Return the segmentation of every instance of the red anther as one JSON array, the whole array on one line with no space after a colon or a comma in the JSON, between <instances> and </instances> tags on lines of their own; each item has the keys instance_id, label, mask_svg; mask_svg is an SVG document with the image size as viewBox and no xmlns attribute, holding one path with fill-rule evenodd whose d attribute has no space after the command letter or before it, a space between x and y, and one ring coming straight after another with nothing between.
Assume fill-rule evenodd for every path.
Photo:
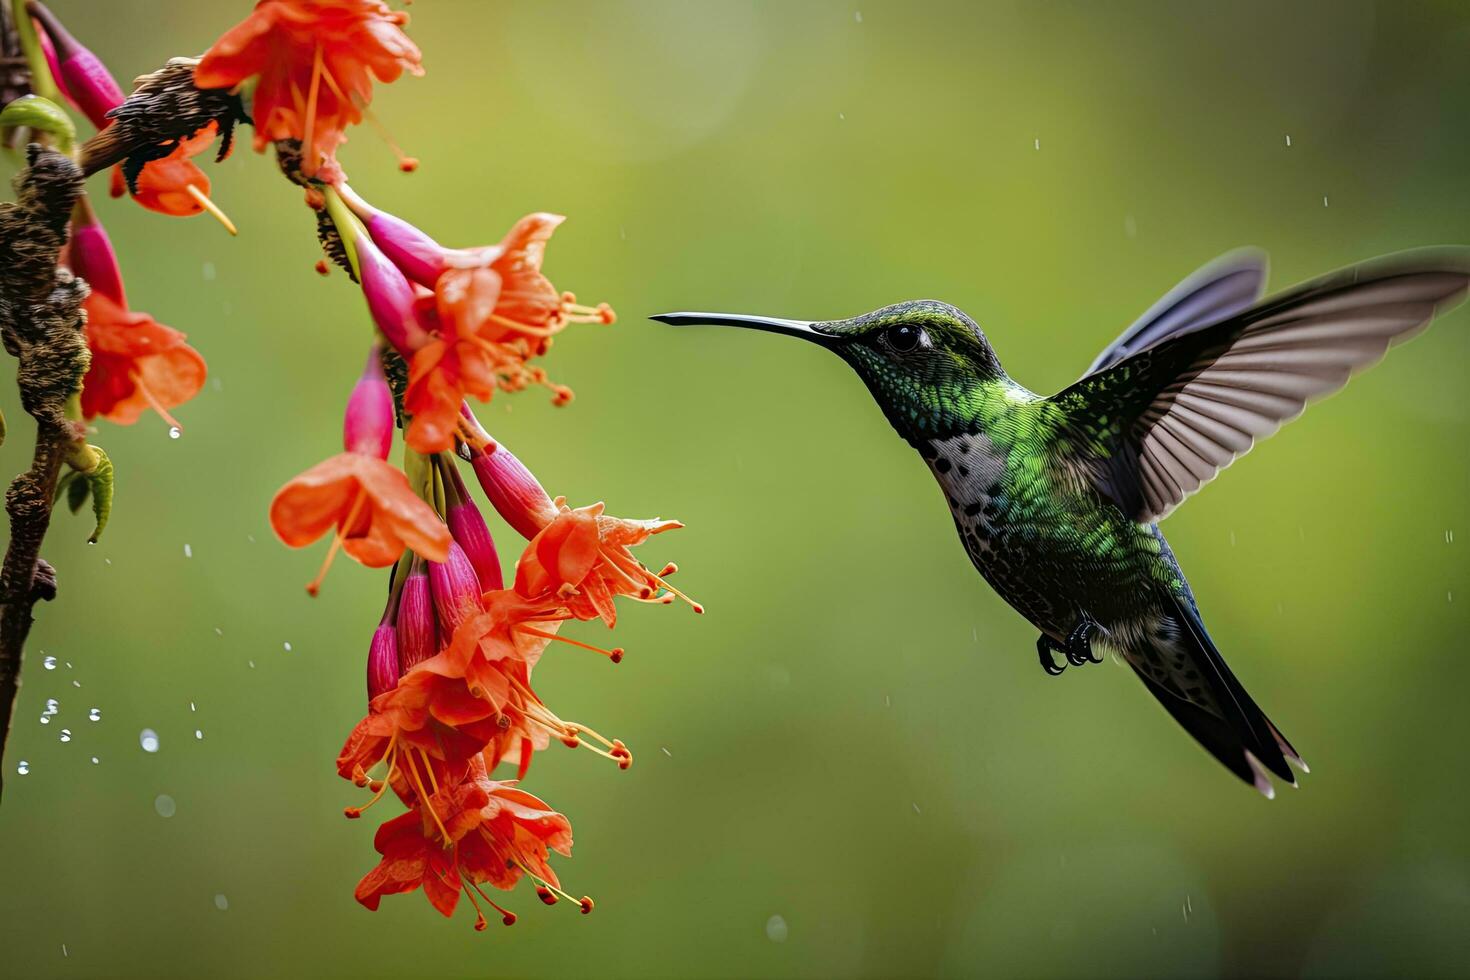
<instances>
[{"instance_id":1,"label":"red anther","mask_svg":"<svg viewBox=\"0 0 1470 980\"><path fill-rule=\"evenodd\" d=\"M420 162L417 158L405 156L398 161L399 170L405 173L410 173L414 172L418 169Z\"/></svg>"},{"instance_id":2,"label":"red anther","mask_svg":"<svg viewBox=\"0 0 1470 980\"><path fill-rule=\"evenodd\" d=\"M547 887L543 885L538 885L536 891L538 898L546 905L550 906L556 904L558 900L555 894Z\"/></svg>"},{"instance_id":3,"label":"red anther","mask_svg":"<svg viewBox=\"0 0 1470 980\"><path fill-rule=\"evenodd\" d=\"M320 275L325 277L329 275L329 267L327 263L323 258L316 261L314 267L315 271Z\"/></svg>"},{"instance_id":4,"label":"red anther","mask_svg":"<svg viewBox=\"0 0 1470 980\"><path fill-rule=\"evenodd\" d=\"M610 659L615 665L622 662L624 655L624 648L616 647L610 651Z\"/></svg>"},{"instance_id":5,"label":"red anther","mask_svg":"<svg viewBox=\"0 0 1470 980\"><path fill-rule=\"evenodd\" d=\"M670 562L657 574L661 579L677 573L679 569L676 563Z\"/></svg>"},{"instance_id":6,"label":"red anther","mask_svg":"<svg viewBox=\"0 0 1470 980\"><path fill-rule=\"evenodd\" d=\"M517 916L512 912L506 911L503 916L502 921L505 926L513 926L517 921Z\"/></svg>"},{"instance_id":7,"label":"red anther","mask_svg":"<svg viewBox=\"0 0 1470 980\"><path fill-rule=\"evenodd\" d=\"M564 745L570 748L576 748L580 746L580 740L574 735L563 737L561 740Z\"/></svg>"},{"instance_id":8,"label":"red anther","mask_svg":"<svg viewBox=\"0 0 1470 980\"><path fill-rule=\"evenodd\" d=\"M382 791L383 785L383 781L379 779L373 779L368 781L367 786L372 792L377 793Z\"/></svg>"},{"instance_id":9,"label":"red anther","mask_svg":"<svg viewBox=\"0 0 1470 980\"><path fill-rule=\"evenodd\" d=\"M348 819L357 819L361 817L362 813L361 808L355 807L346 807L343 812L345 817Z\"/></svg>"},{"instance_id":10,"label":"red anther","mask_svg":"<svg viewBox=\"0 0 1470 980\"><path fill-rule=\"evenodd\" d=\"M702 615L705 611L705 607L701 604L696 602L691 604L694 612Z\"/></svg>"},{"instance_id":11,"label":"red anther","mask_svg":"<svg viewBox=\"0 0 1470 980\"><path fill-rule=\"evenodd\" d=\"M482 913L477 913L477 917L474 926L476 932L485 931L488 926L488 923Z\"/></svg>"},{"instance_id":12,"label":"red anther","mask_svg":"<svg viewBox=\"0 0 1470 980\"><path fill-rule=\"evenodd\" d=\"M589 914L593 909L595 904L591 898L587 896L583 896L580 900L580 906L582 914Z\"/></svg>"}]
</instances>

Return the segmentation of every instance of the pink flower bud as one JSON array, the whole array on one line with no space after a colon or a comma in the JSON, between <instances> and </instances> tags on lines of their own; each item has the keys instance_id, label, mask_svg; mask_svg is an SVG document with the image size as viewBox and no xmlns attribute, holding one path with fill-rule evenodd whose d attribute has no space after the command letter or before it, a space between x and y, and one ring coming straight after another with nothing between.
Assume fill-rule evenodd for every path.
<instances>
[{"instance_id":1,"label":"pink flower bud","mask_svg":"<svg viewBox=\"0 0 1470 980\"><path fill-rule=\"evenodd\" d=\"M488 452L478 452L473 455L472 464L482 489L499 515L517 532L528 540L532 538L555 517L556 511L553 501L531 472L512 454L502 446L497 445Z\"/></svg>"},{"instance_id":2,"label":"pink flower bud","mask_svg":"<svg viewBox=\"0 0 1470 980\"><path fill-rule=\"evenodd\" d=\"M344 419L344 447L347 451L360 453L386 460L391 449L394 426L394 416L392 396L382 370L378 347L374 346L370 352L363 373L355 385L348 401Z\"/></svg>"},{"instance_id":3,"label":"pink flower bud","mask_svg":"<svg viewBox=\"0 0 1470 980\"><path fill-rule=\"evenodd\" d=\"M446 563L428 562L434 608L440 633L447 641L458 627L472 614L481 610L481 587L474 568L459 543L451 543Z\"/></svg>"},{"instance_id":4,"label":"pink flower bud","mask_svg":"<svg viewBox=\"0 0 1470 980\"><path fill-rule=\"evenodd\" d=\"M125 95L100 59L75 39L52 13L41 4L30 6L32 17L41 24L54 49L56 62L53 69L59 86L70 100L99 131L111 123L106 114L124 101Z\"/></svg>"},{"instance_id":5,"label":"pink flower bud","mask_svg":"<svg viewBox=\"0 0 1470 980\"><path fill-rule=\"evenodd\" d=\"M81 207L73 220L72 235L68 248L68 264L74 274L86 281L94 293L104 296L119 306L126 307L125 293L115 252L104 228L97 220L90 207Z\"/></svg>"},{"instance_id":6,"label":"pink flower bud","mask_svg":"<svg viewBox=\"0 0 1470 980\"><path fill-rule=\"evenodd\" d=\"M437 651L437 639L431 591L426 562L421 558L415 556L405 581L399 604L396 626L398 655L400 672L406 672L417 664L433 656Z\"/></svg>"},{"instance_id":7,"label":"pink flower bud","mask_svg":"<svg viewBox=\"0 0 1470 980\"><path fill-rule=\"evenodd\" d=\"M492 537L480 512L473 502L467 499L448 507L447 522L456 543L462 548L474 570L482 591L498 590L504 587L502 570Z\"/></svg>"},{"instance_id":8,"label":"pink flower bud","mask_svg":"<svg viewBox=\"0 0 1470 980\"><path fill-rule=\"evenodd\" d=\"M411 280L427 288L433 288L439 276L447 267L444 257L446 250L425 233L408 222L386 212L376 211L365 219L365 224L374 241L401 272Z\"/></svg>"},{"instance_id":9,"label":"pink flower bud","mask_svg":"<svg viewBox=\"0 0 1470 980\"><path fill-rule=\"evenodd\" d=\"M354 243L358 260L360 281L372 318L380 331L401 355L408 357L429 338L415 316L415 290L404 275L372 241L369 236L359 235Z\"/></svg>"},{"instance_id":10,"label":"pink flower bud","mask_svg":"<svg viewBox=\"0 0 1470 980\"><path fill-rule=\"evenodd\" d=\"M396 687L400 673L396 627L390 623L383 623L378 626L373 635L370 645L367 666L367 683L369 700Z\"/></svg>"}]
</instances>

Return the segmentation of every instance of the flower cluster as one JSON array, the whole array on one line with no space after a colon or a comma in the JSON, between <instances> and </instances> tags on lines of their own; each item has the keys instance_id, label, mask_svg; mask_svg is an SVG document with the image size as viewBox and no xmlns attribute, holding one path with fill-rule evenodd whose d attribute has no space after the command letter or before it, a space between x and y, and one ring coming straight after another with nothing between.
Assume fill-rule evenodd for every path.
<instances>
[{"instance_id":1,"label":"flower cluster","mask_svg":"<svg viewBox=\"0 0 1470 980\"><path fill-rule=\"evenodd\" d=\"M668 583L674 564L655 572L630 550L678 522L613 518L597 503L576 508L548 494L522 463L481 428L468 402L540 385L561 405L573 396L535 363L570 323L613 323L609 305L586 306L555 288L543 271L545 249L562 216L530 213L492 245L447 248L410 223L373 206L349 182L337 155L350 126L369 120L374 84L422 73L419 50L403 31L408 18L379 0L262 0L197 61L174 59L168 71L191 73L194 87L240 103L197 130L156 142L152 128L113 174L114 197L126 191L144 207L174 216L209 212L236 231L210 197L210 181L193 161L223 134L221 156L227 152L235 118L250 118L258 151L274 145L283 172L306 190L326 253L359 283L373 324L370 355L347 401L342 450L285 483L270 504L270 523L285 545L300 548L330 536L321 569L306 589L315 596L340 552L368 567L390 569L388 600L368 645L366 715L352 730L337 760L338 773L372 795L346 811L351 818L392 795L407 809L380 826L374 844L382 860L357 885L356 899L375 910L384 895L423 889L433 906L449 916L464 893L484 928L487 907L514 921L483 887L507 890L528 878L545 904L568 898L587 913L593 902L564 892L548 857L571 854L570 821L519 786L536 754L556 742L603 756L625 770L633 760L627 745L554 713L532 687L533 668L554 641L620 663L624 653L561 635L573 620L616 625L618 598L660 605L688 598ZM205 364L181 334L129 309L115 254L86 198L76 209L66 262L92 286L86 305L91 363L77 401L77 423L99 416L129 424L150 407L177 429L170 410L200 391ZM130 130L104 131L134 110L109 72L38 0L25 6L40 31L32 73L50 72L65 98L107 138ZM526 540L508 583L489 527L460 469L464 463L503 523ZM403 433L402 467L389 462L398 427ZM402 171L418 167L395 146Z\"/></svg>"}]
</instances>

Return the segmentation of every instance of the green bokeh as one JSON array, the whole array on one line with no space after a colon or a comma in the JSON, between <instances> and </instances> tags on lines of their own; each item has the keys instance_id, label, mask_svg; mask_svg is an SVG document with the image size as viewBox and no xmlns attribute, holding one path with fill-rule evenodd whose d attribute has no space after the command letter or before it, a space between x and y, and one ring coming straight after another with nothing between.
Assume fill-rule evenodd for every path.
<instances>
[{"instance_id":1,"label":"green bokeh","mask_svg":"<svg viewBox=\"0 0 1470 980\"><path fill-rule=\"evenodd\" d=\"M368 321L354 288L311 272L318 254L300 194L246 147L211 175L242 236L102 202L135 305L186 331L210 362L212 383L179 413L188 431L173 441L156 419L98 432L120 473L112 525L94 548L87 516L60 515L44 554L59 568L61 597L38 610L0 806L0 972L16 976L337 976L1456 975L1470 969L1470 839L1466 836L1470 473L1470 315L1457 313L1258 450L1168 520L1167 530L1230 664L1315 768L1272 804L1238 784L1188 739L1116 664L1049 679L1034 664L1034 632L974 575L931 480L840 362L816 348L761 334L664 329L643 319L665 309L710 307L827 319L922 295L954 301L986 327L1014 377L1043 392L1069 383L1118 330L1197 264L1242 243L1270 249L1278 287L1387 250L1470 238L1470 20L1462 3L1136 4L485 2L425 0L411 9L429 73L381 91L377 111L424 167L406 178L367 128L341 154L362 192L453 244L489 242L528 209L569 213L546 266L559 286L618 307L619 324L570 331L546 363L579 397L557 410L539 392L498 399L481 416L558 493L629 516L677 516L689 526L644 548L651 564L673 558L709 613L629 607L617 633L630 656L618 667L568 648L546 657L537 686L558 711L628 740L639 762L624 773L586 753L548 751L525 784L571 816L577 857L558 865L570 890L598 898L591 917L512 894L520 925L476 935L465 912L446 923L416 894L364 912L350 890L374 859L371 825L339 815L359 794L332 773L337 747L363 708L363 656L379 611L384 576L342 564L314 602L301 591L322 553L281 548L265 523L266 502L284 480L337 448L341 405L359 367ZM247 3L54 1L53 7L124 79L208 44ZM6 392L5 476L23 466L31 427ZM158 731L157 754L139 749L142 728Z\"/></svg>"}]
</instances>

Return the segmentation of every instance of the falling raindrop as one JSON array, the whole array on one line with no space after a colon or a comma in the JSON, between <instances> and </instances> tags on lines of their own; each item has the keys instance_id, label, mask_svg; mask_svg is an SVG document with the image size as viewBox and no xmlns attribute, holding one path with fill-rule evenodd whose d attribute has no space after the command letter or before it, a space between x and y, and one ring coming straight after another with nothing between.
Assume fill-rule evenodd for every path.
<instances>
[{"instance_id":1,"label":"falling raindrop","mask_svg":"<svg viewBox=\"0 0 1470 980\"><path fill-rule=\"evenodd\" d=\"M154 806L156 811L161 817L168 818L172 817L176 811L176 802L172 797L166 794L161 794L154 800Z\"/></svg>"},{"instance_id":2,"label":"falling raindrop","mask_svg":"<svg viewBox=\"0 0 1470 980\"><path fill-rule=\"evenodd\" d=\"M44 714L39 719L40 723L44 725L50 723L50 717Z\"/></svg>"},{"instance_id":3,"label":"falling raindrop","mask_svg":"<svg viewBox=\"0 0 1470 980\"><path fill-rule=\"evenodd\" d=\"M145 728L139 734L140 745L145 752L152 753L156 753L159 749L159 736L151 729Z\"/></svg>"},{"instance_id":4,"label":"falling raindrop","mask_svg":"<svg viewBox=\"0 0 1470 980\"><path fill-rule=\"evenodd\" d=\"M97 706L90 709L88 715L88 719L93 722L96 722L100 720L100 710Z\"/></svg>"},{"instance_id":5,"label":"falling raindrop","mask_svg":"<svg viewBox=\"0 0 1470 980\"><path fill-rule=\"evenodd\" d=\"M220 911L226 911L229 907L229 902L226 896L223 893L214 895L214 906Z\"/></svg>"},{"instance_id":6,"label":"falling raindrop","mask_svg":"<svg viewBox=\"0 0 1470 980\"><path fill-rule=\"evenodd\" d=\"M252 660L247 660L248 667L254 670L255 666L255 662Z\"/></svg>"},{"instance_id":7,"label":"falling raindrop","mask_svg":"<svg viewBox=\"0 0 1470 980\"><path fill-rule=\"evenodd\" d=\"M60 733L59 740L63 743L68 743L71 741L72 735L69 729L63 728Z\"/></svg>"},{"instance_id":8,"label":"falling raindrop","mask_svg":"<svg viewBox=\"0 0 1470 980\"><path fill-rule=\"evenodd\" d=\"M283 642L283 647L286 652L292 652L292 645L289 641Z\"/></svg>"},{"instance_id":9,"label":"falling raindrop","mask_svg":"<svg viewBox=\"0 0 1470 980\"><path fill-rule=\"evenodd\" d=\"M1039 151L1040 147L1040 141L1038 137L1034 141L1034 149Z\"/></svg>"},{"instance_id":10,"label":"falling raindrop","mask_svg":"<svg viewBox=\"0 0 1470 980\"><path fill-rule=\"evenodd\" d=\"M91 763L95 765L99 763L100 759L96 756L91 756Z\"/></svg>"},{"instance_id":11,"label":"falling raindrop","mask_svg":"<svg viewBox=\"0 0 1470 980\"><path fill-rule=\"evenodd\" d=\"M223 632L221 628L215 626L214 631L218 636L223 636Z\"/></svg>"},{"instance_id":12,"label":"falling raindrop","mask_svg":"<svg viewBox=\"0 0 1470 980\"><path fill-rule=\"evenodd\" d=\"M196 740L202 740L203 737L202 730L196 729L195 734Z\"/></svg>"},{"instance_id":13,"label":"falling raindrop","mask_svg":"<svg viewBox=\"0 0 1470 980\"><path fill-rule=\"evenodd\" d=\"M56 668L57 658L51 655L46 655L43 660L43 667L48 670L53 670Z\"/></svg>"},{"instance_id":14,"label":"falling raindrop","mask_svg":"<svg viewBox=\"0 0 1470 980\"><path fill-rule=\"evenodd\" d=\"M196 705L194 701L189 701L189 705L191 713L197 711Z\"/></svg>"},{"instance_id":15,"label":"falling raindrop","mask_svg":"<svg viewBox=\"0 0 1470 980\"><path fill-rule=\"evenodd\" d=\"M20 775L25 775L29 773L30 769L30 763L26 760L23 759L18 761L17 768L17 773Z\"/></svg>"},{"instance_id":16,"label":"falling raindrop","mask_svg":"<svg viewBox=\"0 0 1470 980\"><path fill-rule=\"evenodd\" d=\"M190 545L186 543L183 547L183 553L186 558L192 558L192 549Z\"/></svg>"},{"instance_id":17,"label":"falling raindrop","mask_svg":"<svg viewBox=\"0 0 1470 980\"><path fill-rule=\"evenodd\" d=\"M182 432L178 426L170 426L168 433L170 439L175 440L180 439Z\"/></svg>"},{"instance_id":18,"label":"falling raindrop","mask_svg":"<svg viewBox=\"0 0 1470 980\"><path fill-rule=\"evenodd\" d=\"M916 814L921 814L922 812L916 801L911 803L913 809Z\"/></svg>"},{"instance_id":19,"label":"falling raindrop","mask_svg":"<svg viewBox=\"0 0 1470 980\"><path fill-rule=\"evenodd\" d=\"M1329 206L1328 196L1324 195L1322 199L1323 207L1326 208Z\"/></svg>"},{"instance_id":20,"label":"falling raindrop","mask_svg":"<svg viewBox=\"0 0 1470 980\"><path fill-rule=\"evenodd\" d=\"M72 682L72 686L79 689L82 686L79 681L74 679Z\"/></svg>"},{"instance_id":21,"label":"falling raindrop","mask_svg":"<svg viewBox=\"0 0 1470 980\"><path fill-rule=\"evenodd\" d=\"M787 941L789 930L786 920L780 914L770 916L764 929L768 938L771 942L781 943Z\"/></svg>"},{"instance_id":22,"label":"falling raindrop","mask_svg":"<svg viewBox=\"0 0 1470 980\"><path fill-rule=\"evenodd\" d=\"M216 277L216 268L214 263L210 261L204 261L202 269L202 274L205 281L213 281Z\"/></svg>"},{"instance_id":23,"label":"falling raindrop","mask_svg":"<svg viewBox=\"0 0 1470 980\"><path fill-rule=\"evenodd\" d=\"M1291 135L1287 134L1285 136L1285 144L1289 149L1292 145Z\"/></svg>"},{"instance_id":24,"label":"falling raindrop","mask_svg":"<svg viewBox=\"0 0 1470 980\"><path fill-rule=\"evenodd\" d=\"M661 747L663 753L668 757L672 758L672 754L667 747Z\"/></svg>"},{"instance_id":25,"label":"falling raindrop","mask_svg":"<svg viewBox=\"0 0 1470 980\"><path fill-rule=\"evenodd\" d=\"M1454 541L1454 533L1452 529L1447 529L1445 533L1445 540L1447 544L1452 544Z\"/></svg>"},{"instance_id":26,"label":"falling raindrop","mask_svg":"<svg viewBox=\"0 0 1470 980\"><path fill-rule=\"evenodd\" d=\"M1192 912L1192 901L1190 896L1186 895L1185 899L1182 905L1182 910L1183 918L1186 923L1189 922Z\"/></svg>"},{"instance_id":27,"label":"falling raindrop","mask_svg":"<svg viewBox=\"0 0 1470 980\"><path fill-rule=\"evenodd\" d=\"M861 11L854 11L854 18L856 23L863 23L863 16Z\"/></svg>"}]
</instances>

